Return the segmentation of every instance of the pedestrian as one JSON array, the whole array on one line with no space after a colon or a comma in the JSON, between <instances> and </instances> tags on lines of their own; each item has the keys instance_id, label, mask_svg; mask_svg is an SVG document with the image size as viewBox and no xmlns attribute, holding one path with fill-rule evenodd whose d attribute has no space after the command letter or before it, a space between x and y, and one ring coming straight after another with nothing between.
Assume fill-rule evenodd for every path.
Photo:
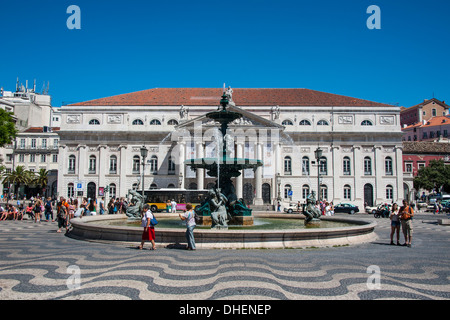
<instances>
[{"instance_id":1,"label":"pedestrian","mask_svg":"<svg viewBox=\"0 0 450 320\"><path fill-rule=\"evenodd\" d=\"M397 245L400 245L399 239L400 235L400 226L399 211L398 204L394 203L389 217L391 221L391 225L390 242L391 245L394 245L393 239L394 233L396 233Z\"/></svg>"},{"instance_id":2,"label":"pedestrian","mask_svg":"<svg viewBox=\"0 0 450 320\"><path fill-rule=\"evenodd\" d=\"M67 227L68 211L69 204L65 201L64 197L61 197L59 202L57 206L57 216L58 228L57 232L60 233L62 228L65 227L67 231Z\"/></svg>"},{"instance_id":3,"label":"pedestrian","mask_svg":"<svg viewBox=\"0 0 450 320\"><path fill-rule=\"evenodd\" d=\"M33 210L34 211L35 223L38 222L40 223L42 209L41 211L41 201L39 200L38 199L35 203Z\"/></svg>"},{"instance_id":4,"label":"pedestrian","mask_svg":"<svg viewBox=\"0 0 450 320\"><path fill-rule=\"evenodd\" d=\"M166 202L166 212L169 213L171 212L171 202L169 198Z\"/></svg>"},{"instance_id":5,"label":"pedestrian","mask_svg":"<svg viewBox=\"0 0 450 320\"><path fill-rule=\"evenodd\" d=\"M90 202L88 206L88 210L90 211L91 215L96 215L97 213L97 206L94 199L90 199Z\"/></svg>"},{"instance_id":6,"label":"pedestrian","mask_svg":"<svg viewBox=\"0 0 450 320\"><path fill-rule=\"evenodd\" d=\"M185 234L187 242L187 249L190 250L196 250L195 241L193 232L196 226L195 217L194 211L192 210L192 206L191 202L186 204L186 209L183 215L179 212L179 217L184 221L186 222L186 232Z\"/></svg>"},{"instance_id":7,"label":"pedestrian","mask_svg":"<svg viewBox=\"0 0 450 320\"><path fill-rule=\"evenodd\" d=\"M53 215L53 209L51 199L52 198L48 197L45 205L45 209L44 214L46 218L47 223L48 222L51 216L51 221L54 222Z\"/></svg>"},{"instance_id":8,"label":"pedestrian","mask_svg":"<svg viewBox=\"0 0 450 320\"><path fill-rule=\"evenodd\" d=\"M177 207L177 203L173 198L171 202L171 207L172 213L176 213Z\"/></svg>"},{"instance_id":9,"label":"pedestrian","mask_svg":"<svg viewBox=\"0 0 450 320\"><path fill-rule=\"evenodd\" d=\"M0 212L1 214L0 221L5 220L6 220L8 216L8 212L7 208L8 208L7 206L5 210L2 205L1 207L0 205Z\"/></svg>"},{"instance_id":10,"label":"pedestrian","mask_svg":"<svg viewBox=\"0 0 450 320\"><path fill-rule=\"evenodd\" d=\"M403 200L403 205L400 209L399 217L401 222L402 229L405 239L405 243L402 245L405 246L411 247L413 229L412 220L414 213L413 209L408 205L408 201L407 200Z\"/></svg>"},{"instance_id":11,"label":"pedestrian","mask_svg":"<svg viewBox=\"0 0 450 320\"><path fill-rule=\"evenodd\" d=\"M334 214L334 207L333 202L330 202L329 207L330 205L330 209L329 212L330 210L330 215L333 216L334 216L335 212Z\"/></svg>"},{"instance_id":12,"label":"pedestrian","mask_svg":"<svg viewBox=\"0 0 450 320\"><path fill-rule=\"evenodd\" d=\"M151 221L154 217L153 214L150 209L150 205L146 204L145 204L143 208L141 225L144 229L142 234L142 238L141 243L137 248L141 250L143 249L145 241L151 241L152 245L152 249L150 250L156 250L155 239L155 232L154 227L151 223Z\"/></svg>"},{"instance_id":13,"label":"pedestrian","mask_svg":"<svg viewBox=\"0 0 450 320\"><path fill-rule=\"evenodd\" d=\"M99 204L99 214L102 215L105 213L105 204L104 199L105 199L103 196L101 199L100 197Z\"/></svg>"},{"instance_id":14,"label":"pedestrian","mask_svg":"<svg viewBox=\"0 0 450 320\"><path fill-rule=\"evenodd\" d=\"M114 198L111 198L108 204L107 210L108 208L108 214L114 214L115 212Z\"/></svg>"}]
</instances>

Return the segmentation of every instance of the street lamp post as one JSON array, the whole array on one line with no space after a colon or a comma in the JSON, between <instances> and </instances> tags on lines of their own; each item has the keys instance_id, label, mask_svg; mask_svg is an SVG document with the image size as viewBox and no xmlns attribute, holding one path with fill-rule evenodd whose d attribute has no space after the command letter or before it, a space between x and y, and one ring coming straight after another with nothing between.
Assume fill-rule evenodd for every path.
<instances>
[{"instance_id":1,"label":"street lamp post","mask_svg":"<svg viewBox=\"0 0 450 320\"><path fill-rule=\"evenodd\" d=\"M318 185L317 193L318 191L317 200L321 201L320 200L321 197L320 192L320 159L322 156L322 148L321 150L319 146L315 151L315 156L317 163L318 173L317 177Z\"/></svg>"},{"instance_id":2,"label":"street lamp post","mask_svg":"<svg viewBox=\"0 0 450 320\"><path fill-rule=\"evenodd\" d=\"M145 200L145 193L144 195L145 186L144 182L145 164L145 160L148 154L148 149L145 148L145 146L142 146L140 149L140 151L142 159L142 167L143 165L142 174L141 182L142 184L142 195Z\"/></svg>"}]
</instances>

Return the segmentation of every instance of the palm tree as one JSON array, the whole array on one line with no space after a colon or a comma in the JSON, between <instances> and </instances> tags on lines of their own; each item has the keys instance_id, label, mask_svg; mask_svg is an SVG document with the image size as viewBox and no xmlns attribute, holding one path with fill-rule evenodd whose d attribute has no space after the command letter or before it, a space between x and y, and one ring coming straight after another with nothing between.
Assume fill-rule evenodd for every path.
<instances>
[{"instance_id":1,"label":"palm tree","mask_svg":"<svg viewBox=\"0 0 450 320\"><path fill-rule=\"evenodd\" d=\"M25 166L17 166L16 169L9 173L4 173L4 178L2 183L5 184L5 183L17 185L16 191L16 195L18 198L18 194L19 190L21 184L28 184L32 181L31 176L32 172L25 170Z\"/></svg>"},{"instance_id":2,"label":"palm tree","mask_svg":"<svg viewBox=\"0 0 450 320\"><path fill-rule=\"evenodd\" d=\"M43 197L44 196L45 190L48 184L48 174L49 172L45 169L41 168L38 173L37 172L32 180L32 183L41 187L42 193Z\"/></svg>"}]
</instances>

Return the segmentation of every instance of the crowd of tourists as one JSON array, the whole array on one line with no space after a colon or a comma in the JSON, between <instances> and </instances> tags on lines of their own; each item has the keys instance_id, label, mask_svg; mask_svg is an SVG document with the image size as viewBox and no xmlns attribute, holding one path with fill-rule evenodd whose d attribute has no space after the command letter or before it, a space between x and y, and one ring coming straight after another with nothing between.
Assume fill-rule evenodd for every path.
<instances>
[{"instance_id":1,"label":"crowd of tourists","mask_svg":"<svg viewBox=\"0 0 450 320\"><path fill-rule=\"evenodd\" d=\"M48 222L58 222L58 228L57 232L61 232L62 227L67 229L70 227L70 220L76 217L110 214L116 214L125 213L127 209L128 203L125 198L112 198L106 207L104 197L97 199L93 199L83 198L80 203L78 199L60 197L59 201L51 198L42 198L38 197L27 200L18 200L15 205L11 203L0 204L0 221L9 220L23 220L26 216L26 219L34 221L35 223Z\"/></svg>"}]
</instances>

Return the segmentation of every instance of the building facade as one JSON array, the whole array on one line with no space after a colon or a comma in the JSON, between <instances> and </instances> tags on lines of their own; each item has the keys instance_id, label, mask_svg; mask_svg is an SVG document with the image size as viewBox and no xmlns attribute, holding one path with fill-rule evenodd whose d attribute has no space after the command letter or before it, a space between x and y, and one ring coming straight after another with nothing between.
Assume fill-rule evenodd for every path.
<instances>
[{"instance_id":1,"label":"building facade","mask_svg":"<svg viewBox=\"0 0 450 320\"><path fill-rule=\"evenodd\" d=\"M413 141L403 141L403 155L404 177L404 191L405 195L409 195L410 200L415 200L414 196L421 194L425 190L415 190L413 181L421 168L428 166L429 162L433 160L443 160L446 165L450 165L450 144L447 142Z\"/></svg>"},{"instance_id":2,"label":"building facade","mask_svg":"<svg viewBox=\"0 0 450 320\"><path fill-rule=\"evenodd\" d=\"M402 127L412 125L419 123L425 122L429 120L434 117L443 116L447 116L449 113L449 107L446 103L435 98L430 99L425 99L424 102L408 108L401 108L401 123Z\"/></svg>"},{"instance_id":3,"label":"building facade","mask_svg":"<svg viewBox=\"0 0 450 320\"><path fill-rule=\"evenodd\" d=\"M433 117L428 120L424 120L421 122L407 126L405 124L402 129L403 133L403 141L419 141L440 142L449 141L450 125L450 116L446 116L439 116Z\"/></svg>"},{"instance_id":4,"label":"building facade","mask_svg":"<svg viewBox=\"0 0 450 320\"><path fill-rule=\"evenodd\" d=\"M7 172L12 172L18 166L22 166L27 170L37 172L41 169L48 171L48 185L45 194L51 196L55 196L57 191L58 147L59 136L56 132L59 130L60 122L60 115L59 108L55 108L51 106L51 97L48 93L48 87L41 93L36 92L36 86L35 81L31 88L28 88L28 80L24 86L17 79L16 91L6 91L2 88L0 94L0 107L13 114L16 121L16 126L18 133L15 140L3 148L0 148L0 157ZM5 193L13 192L8 185L4 185L2 192ZM23 186L19 193L20 196L28 195Z\"/></svg>"},{"instance_id":5,"label":"building facade","mask_svg":"<svg viewBox=\"0 0 450 320\"><path fill-rule=\"evenodd\" d=\"M244 116L230 125L229 130L232 134L234 156L263 160L264 166L254 170L247 170L234 180L237 196L255 205L273 204L279 196L286 201L304 201L310 192L320 190L320 198L328 201L353 203L362 207L364 203L371 204L403 199L402 133L400 123L400 107L306 89L233 89L232 98L235 110ZM214 136L218 126L204 115L218 108L223 89L197 88L158 88L62 106L59 148L58 195L97 197L99 188L109 187L108 197L126 196L128 191L139 183L142 171L140 148L144 145L149 151L145 167L145 189L170 188L205 189L212 186L216 180L200 169L195 172L184 165L184 161L191 158L214 157L216 148ZM316 159L315 151L319 148L323 151L320 159Z\"/></svg>"}]
</instances>

